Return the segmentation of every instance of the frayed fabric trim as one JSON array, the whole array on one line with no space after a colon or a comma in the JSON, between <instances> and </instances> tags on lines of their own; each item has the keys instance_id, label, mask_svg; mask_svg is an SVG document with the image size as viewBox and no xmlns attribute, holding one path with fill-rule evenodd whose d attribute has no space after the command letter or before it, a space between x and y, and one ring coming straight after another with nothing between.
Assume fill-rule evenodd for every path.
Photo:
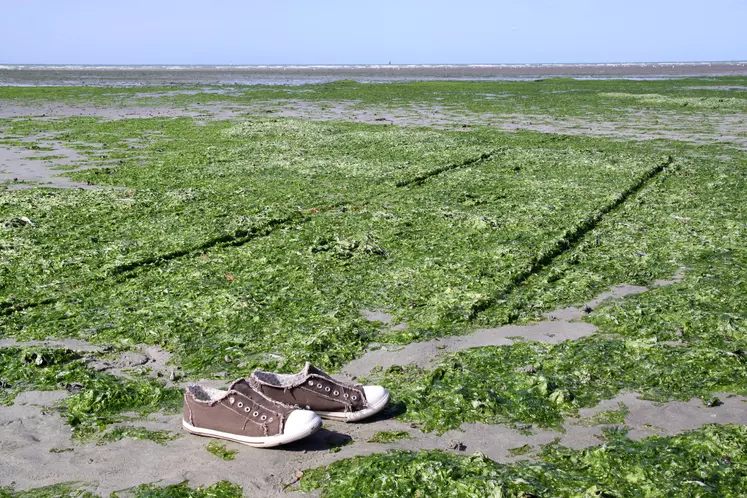
<instances>
[{"instance_id":1,"label":"frayed fabric trim","mask_svg":"<svg viewBox=\"0 0 747 498\"><path fill-rule=\"evenodd\" d=\"M192 396L193 400L196 402L212 406L226 397L229 393L228 391L224 391L195 384L189 384L186 389L187 394Z\"/></svg>"},{"instance_id":2,"label":"frayed fabric trim","mask_svg":"<svg viewBox=\"0 0 747 498\"><path fill-rule=\"evenodd\" d=\"M304 381L308 374L310 363L307 362L301 372L294 374L281 374L259 370L255 370L252 374L250 378L259 382L259 383L278 388L291 388Z\"/></svg>"}]
</instances>

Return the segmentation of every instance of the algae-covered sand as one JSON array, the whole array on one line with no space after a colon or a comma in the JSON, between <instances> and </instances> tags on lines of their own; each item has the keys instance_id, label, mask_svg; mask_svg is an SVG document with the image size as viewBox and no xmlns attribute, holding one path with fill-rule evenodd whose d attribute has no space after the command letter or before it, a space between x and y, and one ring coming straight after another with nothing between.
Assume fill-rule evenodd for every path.
<instances>
[{"instance_id":1,"label":"algae-covered sand","mask_svg":"<svg viewBox=\"0 0 747 498\"><path fill-rule=\"evenodd\" d=\"M0 87L0 332L0 496L78 496L116 493L139 496L270 496L314 491L324 496L736 496L746 494L747 397L747 91L744 77L661 80L363 83L348 81L303 86ZM271 452L180 434L180 388L197 379L219 388L258 367L294 372L307 360L337 374L385 384L394 394L390 408L373 422L347 425L332 422L307 440Z\"/></svg>"}]
</instances>

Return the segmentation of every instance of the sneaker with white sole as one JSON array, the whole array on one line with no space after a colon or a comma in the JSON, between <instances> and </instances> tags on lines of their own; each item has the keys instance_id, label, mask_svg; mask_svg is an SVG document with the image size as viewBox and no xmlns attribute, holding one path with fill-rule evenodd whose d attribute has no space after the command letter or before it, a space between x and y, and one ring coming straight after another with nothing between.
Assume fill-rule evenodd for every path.
<instances>
[{"instance_id":1,"label":"sneaker with white sole","mask_svg":"<svg viewBox=\"0 0 747 498\"><path fill-rule=\"evenodd\" d=\"M366 386L344 382L334 379L324 372L314 367L307 362L303 370L296 374L284 374L255 370L248 379L248 387L263 394L273 400L313 411L323 418L348 422L358 421L374 415L384 409L389 400L389 391L380 386Z\"/></svg>"},{"instance_id":2,"label":"sneaker with white sole","mask_svg":"<svg viewBox=\"0 0 747 498\"><path fill-rule=\"evenodd\" d=\"M194 384L186 388L184 401L183 429L193 434L229 440L255 447L272 447L302 439L317 431L322 425L321 419L312 411L300 409L272 400L251 388L247 380L241 379L234 382L227 391L210 388Z\"/></svg>"}]
</instances>

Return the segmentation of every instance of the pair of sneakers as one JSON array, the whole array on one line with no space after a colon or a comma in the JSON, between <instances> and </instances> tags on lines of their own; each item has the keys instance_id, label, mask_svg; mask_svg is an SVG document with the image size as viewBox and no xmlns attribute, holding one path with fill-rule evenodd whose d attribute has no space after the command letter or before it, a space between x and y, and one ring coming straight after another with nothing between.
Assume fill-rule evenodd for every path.
<instances>
[{"instance_id":1,"label":"pair of sneakers","mask_svg":"<svg viewBox=\"0 0 747 498\"><path fill-rule=\"evenodd\" d=\"M383 410L389 399L389 392L381 386L365 386L338 381L307 362L301 372L294 374L284 374L255 370L249 378L236 380L225 391L194 384L188 386L185 392L183 428L193 434L229 440L255 447L272 447L302 439L317 431L323 425L320 417L339 421L352 422L369 417Z\"/></svg>"}]
</instances>

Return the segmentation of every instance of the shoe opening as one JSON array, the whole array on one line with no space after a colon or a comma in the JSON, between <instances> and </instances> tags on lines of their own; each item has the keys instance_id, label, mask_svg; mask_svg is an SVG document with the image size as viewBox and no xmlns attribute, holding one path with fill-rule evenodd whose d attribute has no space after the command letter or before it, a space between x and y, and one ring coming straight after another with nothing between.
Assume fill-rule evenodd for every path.
<instances>
[{"instance_id":1,"label":"shoe opening","mask_svg":"<svg viewBox=\"0 0 747 498\"><path fill-rule=\"evenodd\" d=\"M301 372L294 374L281 374L259 370L255 370L252 375L253 378L262 383L273 386L282 388L295 386L305 381L308 374L309 364L307 363L305 367Z\"/></svg>"},{"instance_id":2,"label":"shoe opening","mask_svg":"<svg viewBox=\"0 0 747 498\"><path fill-rule=\"evenodd\" d=\"M197 384L190 384L187 388L188 392L192 394L197 401L208 402L210 403L221 400L227 393L227 391L201 386Z\"/></svg>"}]
</instances>

